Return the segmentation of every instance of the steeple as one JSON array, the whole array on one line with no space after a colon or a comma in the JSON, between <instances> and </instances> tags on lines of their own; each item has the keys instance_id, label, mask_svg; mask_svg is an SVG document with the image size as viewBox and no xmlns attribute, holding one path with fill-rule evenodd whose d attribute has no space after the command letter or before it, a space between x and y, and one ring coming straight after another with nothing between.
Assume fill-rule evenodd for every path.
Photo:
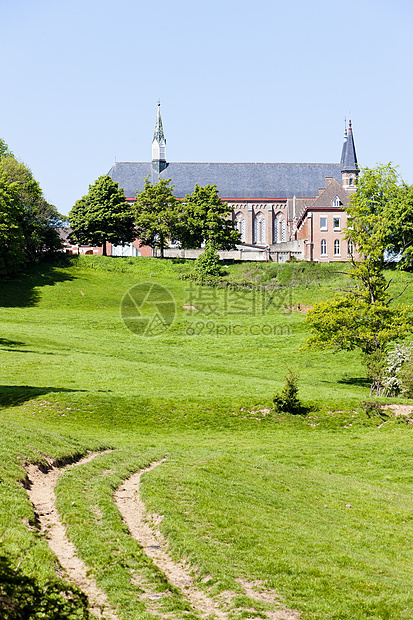
<instances>
[{"instance_id":1,"label":"steeple","mask_svg":"<svg viewBox=\"0 0 413 620\"><path fill-rule=\"evenodd\" d=\"M356 183L358 176L358 165L352 129L352 123L350 119L349 121L348 134L345 130L345 138L343 147L341 163L342 167L342 182L344 188L352 191L356 191Z\"/></svg>"},{"instance_id":2,"label":"steeple","mask_svg":"<svg viewBox=\"0 0 413 620\"><path fill-rule=\"evenodd\" d=\"M152 166L158 171L156 172L161 172L166 166L166 139L165 139L162 121L160 110L160 103L158 100L158 107L157 116L152 144Z\"/></svg>"}]
</instances>

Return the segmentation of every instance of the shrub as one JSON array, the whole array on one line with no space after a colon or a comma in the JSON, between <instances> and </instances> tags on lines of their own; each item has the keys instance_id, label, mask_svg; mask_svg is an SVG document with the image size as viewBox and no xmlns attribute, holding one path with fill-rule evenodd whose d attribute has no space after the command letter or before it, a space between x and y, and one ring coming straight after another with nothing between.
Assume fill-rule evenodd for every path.
<instances>
[{"instance_id":1,"label":"shrub","mask_svg":"<svg viewBox=\"0 0 413 620\"><path fill-rule=\"evenodd\" d=\"M4 555L0 555L0 607L2 620L36 620L40 619L47 620L89 620L90 616L88 611L86 595L77 588L58 580L47 583L42 587L35 578L24 575L21 570L12 568L10 558Z\"/></svg>"},{"instance_id":2,"label":"shrub","mask_svg":"<svg viewBox=\"0 0 413 620\"><path fill-rule=\"evenodd\" d=\"M304 408L298 397L298 382L299 376L290 369L288 369L288 374L285 378L285 384L283 389L277 394L275 396L273 400L276 412L285 412L293 414L299 414L303 412Z\"/></svg>"},{"instance_id":3,"label":"shrub","mask_svg":"<svg viewBox=\"0 0 413 620\"><path fill-rule=\"evenodd\" d=\"M361 401L359 406L362 411L369 417L371 417L378 416L382 418L382 405L380 402L376 401Z\"/></svg>"},{"instance_id":4,"label":"shrub","mask_svg":"<svg viewBox=\"0 0 413 620\"><path fill-rule=\"evenodd\" d=\"M401 393L406 394L409 398L413 393L413 342L406 344L395 344L393 350L388 353L384 365L382 384L385 390L386 396L395 396Z\"/></svg>"},{"instance_id":5,"label":"shrub","mask_svg":"<svg viewBox=\"0 0 413 620\"><path fill-rule=\"evenodd\" d=\"M211 242L207 242L204 252L198 256L195 262L194 269L195 274L199 280L207 279L207 278L220 276L222 272L219 260L219 256L217 250L216 245Z\"/></svg>"},{"instance_id":6,"label":"shrub","mask_svg":"<svg viewBox=\"0 0 413 620\"><path fill-rule=\"evenodd\" d=\"M413 359L411 355L408 360L404 363L399 373L399 379L401 387L401 391L402 395L408 398L413 398Z\"/></svg>"}]
</instances>

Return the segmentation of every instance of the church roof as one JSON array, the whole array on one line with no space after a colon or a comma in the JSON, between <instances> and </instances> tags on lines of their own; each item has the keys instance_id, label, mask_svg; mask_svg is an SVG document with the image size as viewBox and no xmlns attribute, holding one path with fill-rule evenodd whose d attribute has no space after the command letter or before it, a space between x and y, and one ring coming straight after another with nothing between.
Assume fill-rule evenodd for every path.
<instances>
[{"instance_id":1,"label":"church roof","mask_svg":"<svg viewBox=\"0 0 413 620\"><path fill-rule=\"evenodd\" d=\"M357 172L358 170L357 159L355 147L352 130L352 125L350 120L349 123L349 127L347 139L343 148L342 165L342 172Z\"/></svg>"},{"instance_id":2,"label":"church roof","mask_svg":"<svg viewBox=\"0 0 413 620\"><path fill-rule=\"evenodd\" d=\"M144 187L144 178L151 174L151 182L156 183L158 178L171 179L175 188L174 192L177 197L183 197L194 190L195 184L202 186L215 183L222 199L284 199L293 197L300 198L314 198L325 184L326 177L333 177L341 184L341 176L342 164L280 163L168 163L162 172L156 173L151 163L116 163L107 174L124 190L125 197L135 197L136 191L142 191Z\"/></svg>"}]
</instances>

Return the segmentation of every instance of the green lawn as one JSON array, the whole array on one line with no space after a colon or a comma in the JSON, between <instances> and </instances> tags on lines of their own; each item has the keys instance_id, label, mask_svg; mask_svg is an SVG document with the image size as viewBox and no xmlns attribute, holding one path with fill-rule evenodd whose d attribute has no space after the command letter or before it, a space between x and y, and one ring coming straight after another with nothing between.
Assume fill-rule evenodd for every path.
<instances>
[{"instance_id":1,"label":"green lawn","mask_svg":"<svg viewBox=\"0 0 413 620\"><path fill-rule=\"evenodd\" d=\"M45 541L25 525L34 521L31 508L19 480L24 477L23 463L51 457L62 459L94 449L113 448L111 452L64 476L58 486L58 505L70 537L123 619L148 618L137 586L130 583L131 574L141 573L159 592L170 586L129 536L112 501L112 492L128 474L166 455L167 461L144 478L143 493L149 509L165 516L160 527L168 538L173 556L188 558L201 586L214 592L239 589L237 578L264 581L281 595L285 604L309 620L413 619L412 573L413 569L413 443L412 426L394 418L386 422L365 416L358 403L369 398L368 382L358 353L308 352L300 350L306 336L303 314L290 308L324 299L343 286L345 265L228 265L226 279L238 288L199 288L181 277L192 267L188 263L155 260L84 257L68 266L39 265L26 275L0 285L0 350L2 377L0 392L0 529L2 545L26 573L45 580L54 573L55 563ZM135 336L122 323L120 309L122 298L133 285L150 281L166 287L176 300L177 312L172 328L154 337ZM312 410L305 418L256 411L270 407L274 393L282 387L288 366L300 374L300 397ZM190 618L185 600L176 591L164 599L162 612L177 618ZM250 602L241 596L233 618L251 617ZM410 274L391 272L395 292L413 279ZM261 290L240 288L245 281L260 284ZM409 302L412 294L409 288L400 301ZM195 305L196 311L184 310L183 305Z\"/></svg>"}]
</instances>

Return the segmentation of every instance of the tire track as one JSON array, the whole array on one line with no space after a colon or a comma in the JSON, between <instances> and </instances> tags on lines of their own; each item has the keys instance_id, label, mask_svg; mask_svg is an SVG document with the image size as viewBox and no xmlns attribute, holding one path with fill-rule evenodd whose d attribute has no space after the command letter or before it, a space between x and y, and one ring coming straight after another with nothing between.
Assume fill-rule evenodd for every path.
<instances>
[{"instance_id":1,"label":"tire track","mask_svg":"<svg viewBox=\"0 0 413 620\"><path fill-rule=\"evenodd\" d=\"M196 586L193 579L188 570L182 562L174 562L167 551L167 542L157 527L151 527L147 519L146 509L139 492L141 476L163 463L167 459L162 459L139 471L126 480L114 493L115 502L130 532L131 536L137 540L146 554L165 575L171 584L178 588L189 601L194 609L204 618L213 616L221 620L229 620L229 614L222 609L219 604ZM274 593L267 591L264 587L260 588L261 592L257 592L256 584L249 584L245 581L242 586L247 596L259 602L268 603L279 608L267 611L266 615L269 620L299 620L299 614L295 611L280 607L279 597ZM237 596L236 592L228 593L228 601L222 601L227 609L231 606L232 598ZM158 525L159 521L152 524Z\"/></svg>"},{"instance_id":2,"label":"tire track","mask_svg":"<svg viewBox=\"0 0 413 620\"><path fill-rule=\"evenodd\" d=\"M129 529L131 536L136 539L143 548L146 555L150 557L154 563L165 575L170 583L179 589L190 602L194 609L204 617L215 616L221 620L227 620L227 616L213 600L195 586L193 579L182 563L177 563L172 560L167 551L166 541L158 529L152 529L146 519L146 511L145 506L139 495L139 491L141 476L163 463L166 459L154 463L148 467L134 474L123 483L114 493L115 503Z\"/></svg>"},{"instance_id":3,"label":"tire track","mask_svg":"<svg viewBox=\"0 0 413 620\"><path fill-rule=\"evenodd\" d=\"M58 559L60 564L67 574L69 580L75 584L87 595L91 612L99 619L119 620L118 616L108 603L106 594L99 588L94 580L87 575L87 569L84 563L77 555L76 547L68 540L65 527L61 521L56 506L55 487L60 476L68 469L86 464L104 452L93 453L71 465L59 469L51 464L46 472L42 471L37 465L31 464L26 467L29 482L27 491L35 512L37 520L40 526L40 532L45 534L48 544Z\"/></svg>"}]
</instances>

